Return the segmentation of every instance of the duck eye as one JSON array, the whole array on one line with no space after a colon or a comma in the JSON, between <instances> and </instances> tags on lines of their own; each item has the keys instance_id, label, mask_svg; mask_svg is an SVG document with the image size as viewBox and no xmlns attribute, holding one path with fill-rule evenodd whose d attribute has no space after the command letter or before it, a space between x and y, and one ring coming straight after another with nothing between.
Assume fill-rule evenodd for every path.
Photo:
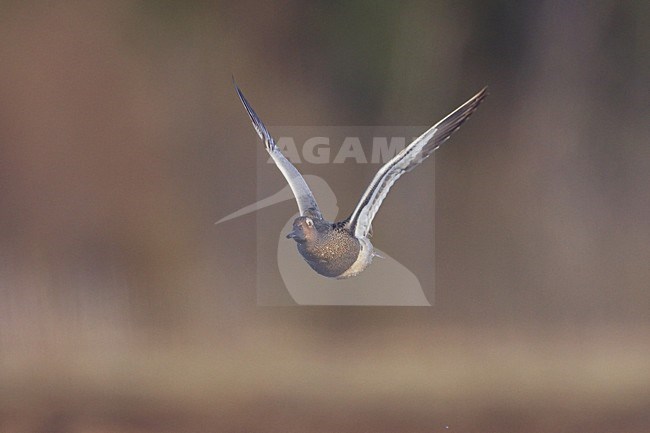
<instances>
[{"instance_id":1,"label":"duck eye","mask_svg":"<svg viewBox=\"0 0 650 433\"><path fill-rule=\"evenodd\" d=\"M307 220L305 220L308 227L313 227L313 223L312 219L308 218L305 219Z\"/></svg>"}]
</instances>

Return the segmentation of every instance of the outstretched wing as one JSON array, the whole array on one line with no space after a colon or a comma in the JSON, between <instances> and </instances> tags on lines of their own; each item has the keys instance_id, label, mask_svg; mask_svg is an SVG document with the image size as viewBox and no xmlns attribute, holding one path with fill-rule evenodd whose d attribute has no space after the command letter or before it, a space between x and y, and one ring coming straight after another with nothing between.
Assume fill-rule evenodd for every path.
<instances>
[{"instance_id":1,"label":"outstretched wing","mask_svg":"<svg viewBox=\"0 0 650 433\"><path fill-rule=\"evenodd\" d=\"M238 95L250 118L257 133L263 141L267 150L287 181L296 199L301 217L307 215L313 217L322 218L322 216L315 199L305 180L295 167L280 151L266 128L254 111L238 86L234 84Z\"/></svg>"},{"instance_id":2,"label":"outstretched wing","mask_svg":"<svg viewBox=\"0 0 650 433\"><path fill-rule=\"evenodd\" d=\"M359 238L367 236L373 219L391 187L400 176L416 167L450 137L473 112L487 95L487 86L457 109L424 133L400 152L381 168L375 176L352 214L346 221L346 226Z\"/></svg>"}]
</instances>

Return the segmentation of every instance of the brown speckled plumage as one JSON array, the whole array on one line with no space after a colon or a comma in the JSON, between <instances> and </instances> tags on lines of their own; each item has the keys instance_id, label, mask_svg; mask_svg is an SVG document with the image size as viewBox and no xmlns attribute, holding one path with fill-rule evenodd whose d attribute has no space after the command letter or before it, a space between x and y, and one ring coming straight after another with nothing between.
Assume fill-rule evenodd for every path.
<instances>
[{"instance_id":1,"label":"brown speckled plumage","mask_svg":"<svg viewBox=\"0 0 650 433\"><path fill-rule=\"evenodd\" d=\"M312 242L298 243L298 250L310 266L317 272L322 275L329 277L337 277L341 275L351 267L358 257L361 248L360 243L357 239L353 237L349 231L341 227L330 227L322 233Z\"/></svg>"}]
</instances>

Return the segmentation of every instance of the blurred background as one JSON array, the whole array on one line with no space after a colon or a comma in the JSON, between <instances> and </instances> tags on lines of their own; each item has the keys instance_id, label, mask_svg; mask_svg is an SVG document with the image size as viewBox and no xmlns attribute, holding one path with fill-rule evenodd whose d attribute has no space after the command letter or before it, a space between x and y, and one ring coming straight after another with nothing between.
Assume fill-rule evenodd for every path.
<instances>
[{"instance_id":1,"label":"blurred background","mask_svg":"<svg viewBox=\"0 0 650 433\"><path fill-rule=\"evenodd\" d=\"M315 2L99 1L0 1L0 431L4 433L223 432L650 432L650 100L650 3L643 1L496 1ZM487 84L492 94L469 123L436 155L436 296L433 308L257 308L255 214L216 227L213 222L256 200L255 158L263 151L232 88L232 73L268 125L431 125ZM413 234L418 212L404 213L404 228L387 227L378 216L373 241L387 251ZM343 212L351 210L361 191L337 190ZM349 174L352 184L365 186L375 173L370 167ZM400 202L423 192L401 189L385 212L400 211Z\"/></svg>"}]
</instances>

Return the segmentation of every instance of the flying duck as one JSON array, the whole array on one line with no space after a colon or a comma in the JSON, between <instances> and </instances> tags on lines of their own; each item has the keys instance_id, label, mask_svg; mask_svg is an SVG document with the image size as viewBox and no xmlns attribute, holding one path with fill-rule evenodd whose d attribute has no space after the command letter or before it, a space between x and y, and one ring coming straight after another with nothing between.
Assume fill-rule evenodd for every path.
<instances>
[{"instance_id":1,"label":"flying duck","mask_svg":"<svg viewBox=\"0 0 650 433\"><path fill-rule=\"evenodd\" d=\"M371 229L371 223L388 192L400 176L416 167L446 141L477 108L487 95L487 86L454 111L429 129L402 150L379 170L366 190L351 215L342 221L331 222L324 219L315 198L304 179L295 167L282 153L276 145L274 140L243 94L240 88L235 84L236 91L266 149L287 181L296 199L300 214L293 222L293 229L286 237L295 240L298 251L313 270L326 277L340 279L356 276L369 265L376 254L368 237Z\"/></svg>"}]
</instances>

